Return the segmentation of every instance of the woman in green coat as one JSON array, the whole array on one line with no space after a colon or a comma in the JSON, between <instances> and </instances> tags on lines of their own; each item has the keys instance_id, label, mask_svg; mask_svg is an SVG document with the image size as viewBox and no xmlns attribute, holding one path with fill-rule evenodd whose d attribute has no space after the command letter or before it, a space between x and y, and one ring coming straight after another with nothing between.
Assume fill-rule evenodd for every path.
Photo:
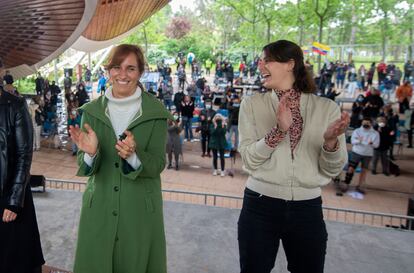
<instances>
[{"instance_id":1,"label":"woman in green coat","mask_svg":"<svg viewBox=\"0 0 414 273\"><path fill-rule=\"evenodd\" d=\"M165 153L167 126L167 120L172 117L159 101L144 91L138 83L140 77L144 70L145 59L140 48L132 45L121 45L113 48L106 68L109 73L112 88L107 89L104 96L83 106L83 112L81 128L70 127L71 137L79 148L78 156L79 170L77 175L90 177L83 197L74 269L74 273L166 273L166 254L160 174L165 166Z\"/></svg>"},{"instance_id":2,"label":"woman in green coat","mask_svg":"<svg viewBox=\"0 0 414 273\"><path fill-rule=\"evenodd\" d=\"M225 176L225 164L224 151L227 143L226 136L226 124L225 119L221 114L216 114L213 119L212 123L210 126L210 140L209 147L212 151L213 155L213 175L215 176L219 174L217 169L217 165L218 153L220 154L220 159L221 167L220 176L223 177Z\"/></svg>"}]
</instances>

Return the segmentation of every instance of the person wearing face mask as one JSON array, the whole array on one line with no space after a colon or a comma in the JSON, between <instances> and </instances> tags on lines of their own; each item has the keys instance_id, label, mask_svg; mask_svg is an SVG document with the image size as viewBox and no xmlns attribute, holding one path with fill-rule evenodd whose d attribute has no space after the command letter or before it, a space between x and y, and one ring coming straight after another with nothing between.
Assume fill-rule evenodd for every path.
<instances>
[{"instance_id":1,"label":"person wearing face mask","mask_svg":"<svg viewBox=\"0 0 414 273\"><path fill-rule=\"evenodd\" d=\"M79 107L81 107L88 102L89 102L90 99L88 93L87 95L87 91L85 89L85 85L82 83L80 83L77 88L77 92L76 97L77 95L78 103Z\"/></svg>"},{"instance_id":2,"label":"person wearing face mask","mask_svg":"<svg viewBox=\"0 0 414 273\"><path fill-rule=\"evenodd\" d=\"M215 176L220 174L221 178L225 176L225 164L224 151L227 143L226 136L226 123L224 117L217 113L214 117L210 126L210 140L209 147L212 151L213 155L213 169L214 167L213 174ZM221 168L219 173L217 168L218 152L220 156L220 164Z\"/></svg>"},{"instance_id":3,"label":"person wearing face mask","mask_svg":"<svg viewBox=\"0 0 414 273\"><path fill-rule=\"evenodd\" d=\"M144 71L145 61L144 54L141 48L134 45L122 44L112 48L105 67L108 72L111 85L103 95L82 107L82 115L81 126L70 126L71 137L78 148L78 170L77 175L89 177L83 197L73 273L135 273L139 272L158 273L166 273L166 246L163 219L163 207L160 175L166 165L166 157L167 123L172 117L168 110L152 95L145 91L139 80Z\"/></svg>"},{"instance_id":4,"label":"person wearing face mask","mask_svg":"<svg viewBox=\"0 0 414 273\"><path fill-rule=\"evenodd\" d=\"M407 133L408 143L407 148L413 148L412 137L413 137L414 121L414 110L413 112L414 107L414 103L411 103L410 107L409 108L405 110L404 114L405 118L404 126L407 131Z\"/></svg>"},{"instance_id":5,"label":"person wearing face mask","mask_svg":"<svg viewBox=\"0 0 414 273\"><path fill-rule=\"evenodd\" d=\"M350 121L350 127L355 129L360 127L362 122L363 117L364 103L364 96L361 94L360 94L352 105L352 109Z\"/></svg>"},{"instance_id":6,"label":"person wearing face mask","mask_svg":"<svg viewBox=\"0 0 414 273\"><path fill-rule=\"evenodd\" d=\"M216 111L212 109L212 102L210 101L206 101L205 104L205 109L202 110L200 114L200 125L198 128L198 130L201 134L202 157L206 156L211 157L211 150L209 146L210 142L210 128L212 124L212 121L215 115L216 115Z\"/></svg>"},{"instance_id":7,"label":"person wearing face mask","mask_svg":"<svg viewBox=\"0 0 414 273\"><path fill-rule=\"evenodd\" d=\"M178 172L179 168L179 156L181 155L182 151L182 146L180 136L180 134L182 130L181 122L179 116L177 112L173 113L174 120L169 120L168 123L168 137L167 142L166 151L168 155L168 164L167 169L171 169L172 167L172 156L174 153L175 164L175 168Z\"/></svg>"},{"instance_id":8,"label":"person wearing face mask","mask_svg":"<svg viewBox=\"0 0 414 273\"><path fill-rule=\"evenodd\" d=\"M233 101L229 102L227 108L229 112L229 139L231 140L232 144L233 150L237 150L238 144L239 133L238 130L239 114L240 104L240 100L238 96L236 96L231 100ZM233 138L233 134L234 136L234 141Z\"/></svg>"},{"instance_id":9,"label":"person wearing face mask","mask_svg":"<svg viewBox=\"0 0 414 273\"><path fill-rule=\"evenodd\" d=\"M347 160L346 142L344 133L349 123L349 116L346 112L341 113L339 106L334 101L315 95L316 87L305 66L303 52L297 44L283 39L264 46L259 64L259 69L263 79L263 87L268 90L242 99L239 115L239 150L243 163L243 169L249 174L244 192L243 205L238 223L238 237L241 273L270 273L274 266L280 242L281 240L287 257L289 271L293 273L302 273L306 272L323 273L327 246L327 233L322 208L321 187L330 183L333 178L340 174Z\"/></svg>"},{"instance_id":10,"label":"person wearing face mask","mask_svg":"<svg viewBox=\"0 0 414 273\"><path fill-rule=\"evenodd\" d=\"M370 161L374 154L374 149L379 147L380 141L380 137L379 133L372 128L372 123L371 118L365 117L362 122L362 126L354 131L351 138L352 148L352 152L348 164L348 170L347 170L344 182L343 192L347 191L352 181L353 176L356 168L361 162L361 171L358 183L355 190L365 195L365 191L361 188L365 181L367 172L369 168Z\"/></svg>"},{"instance_id":11,"label":"person wearing face mask","mask_svg":"<svg viewBox=\"0 0 414 273\"><path fill-rule=\"evenodd\" d=\"M384 175L389 176L389 166L388 151L391 145L393 145L393 137L392 130L387 126L387 122L385 117L378 117L377 120L377 125L374 126L374 128L379 134L380 138L379 147L375 148L372 160L372 169L371 171L373 175L377 175L377 171L376 171L378 160L381 159L382 169Z\"/></svg>"}]
</instances>

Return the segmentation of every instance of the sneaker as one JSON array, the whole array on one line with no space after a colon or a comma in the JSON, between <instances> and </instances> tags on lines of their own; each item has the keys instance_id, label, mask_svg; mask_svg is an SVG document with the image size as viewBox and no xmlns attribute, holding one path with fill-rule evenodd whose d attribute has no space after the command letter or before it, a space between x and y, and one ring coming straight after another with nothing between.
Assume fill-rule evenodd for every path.
<instances>
[{"instance_id":1,"label":"sneaker","mask_svg":"<svg viewBox=\"0 0 414 273\"><path fill-rule=\"evenodd\" d=\"M363 194L365 194L365 191L363 189L362 190L360 186L356 186L355 190L360 193Z\"/></svg>"},{"instance_id":2,"label":"sneaker","mask_svg":"<svg viewBox=\"0 0 414 273\"><path fill-rule=\"evenodd\" d=\"M177 165L176 164L175 170L178 171L179 170L179 166Z\"/></svg>"},{"instance_id":3,"label":"sneaker","mask_svg":"<svg viewBox=\"0 0 414 273\"><path fill-rule=\"evenodd\" d=\"M376 170L372 170L371 172L373 175L377 175L377 174Z\"/></svg>"},{"instance_id":4,"label":"sneaker","mask_svg":"<svg viewBox=\"0 0 414 273\"><path fill-rule=\"evenodd\" d=\"M408 145L405 147L409 148L413 148L413 146L412 145Z\"/></svg>"},{"instance_id":5,"label":"sneaker","mask_svg":"<svg viewBox=\"0 0 414 273\"><path fill-rule=\"evenodd\" d=\"M386 172L382 173L385 175L383 176L390 176L390 173Z\"/></svg>"},{"instance_id":6,"label":"sneaker","mask_svg":"<svg viewBox=\"0 0 414 273\"><path fill-rule=\"evenodd\" d=\"M186 142L189 140L185 139L182 141Z\"/></svg>"},{"instance_id":7,"label":"sneaker","mask_svg":"<svg viewBox=\"0 0 414 273\"><path fill-rule=\"evenodd\" d=\"M204 152L201 156L201 157L205 157L205 156Z\"/></svg>"},{"instance_id":8,"label":"sneaker","mask_svg":"<svg viewBox=\"0 0 414 273\"><path fill-rule=\"evenodd\" d=\"M216 170L213 171L213 176L217 176L218 175L218 171Z\"/></svg>"},{"instance_id":9,"label":"sneaker","mask_svg":"<svg viewBox=\"0 0 414 273\"><path fill-rule=\"evenodd\" d=\"M220 174L221 177L225 177L226 173L225 175L225 171L222 170Z\"/></svg>"},{"instance_id":10,"label":"sneaker","mask_svg":"<svg viewBox=\"0 0 414 273\"><path fill-rule=\"evenodd\" d=\"M171 169L172 167L172 165L170 164L168 164L167 169Z\"/></svg>"},{"instance_id":11,"label":"sneaker","mask_svg":"<svg viewBox=\"0 0 414 273\"><path fill-rule=\"evenodd\" d=\"M195 140L193 139L191 139L190 142L195 142Z\"/></svg>"}]
</instances>

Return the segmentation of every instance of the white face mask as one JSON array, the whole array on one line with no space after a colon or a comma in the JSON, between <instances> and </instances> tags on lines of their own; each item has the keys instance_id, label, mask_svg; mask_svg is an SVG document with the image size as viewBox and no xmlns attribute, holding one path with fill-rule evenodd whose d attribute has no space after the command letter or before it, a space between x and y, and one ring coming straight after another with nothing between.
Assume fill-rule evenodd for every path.
<instances>
[{"instance_id":1,"label":"white face mask","mask_svg":"<svg viewBox=\"0 0 414 273\"><path fill-rule=\"evenodd\" d=\"M378 126L382 128L383 126L384 128L386 124L382 122L378 123Z\"/></svg>"},{"instance_id":2,"label":"white face mask","mask_svg":"<svg viewBox=\"0 0 414 273\"><path fill-rule=\"evenodd\" d=\"M206 105L206 109L211 109L212 106L208 104Z\"/></svg>"}]
</instances>

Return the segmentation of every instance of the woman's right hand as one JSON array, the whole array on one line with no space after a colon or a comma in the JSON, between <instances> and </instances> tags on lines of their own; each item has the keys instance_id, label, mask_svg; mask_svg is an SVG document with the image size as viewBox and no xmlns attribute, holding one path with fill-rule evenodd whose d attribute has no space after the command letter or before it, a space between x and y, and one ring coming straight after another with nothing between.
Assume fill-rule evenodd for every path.
<instances>
[{"instance_id":1,"label":"woman's right hand","mask_svg":"<svg viewBox=\"0 0 414 273\"><path fill-rule=\"evenodd\" d=\"M276 115L277 122L279 129L283 131L283 132L287 132L289 129L293 122L292 113L289 106L289 102L288 99L289 93L286 93L286 94L282 96L281 100L280 100L277 112L277 117Z\"/></svg>"},{"instance_id":2,"label":"woman's right hand","mask_svg":"<svg viewBox=\"0 0 414 273\"><path fill-rule=\"evenodd\" d=\"M98 143L98 139L95 132L93 130L89 125L90 124L84 123L84 127L86 130L86 132L82 131L76 124L76 127L72 126L70 126L69 130L71 135L72 141L77 145L79 149L93 157L97 152Z\"/></svg>"}]
</instances>

